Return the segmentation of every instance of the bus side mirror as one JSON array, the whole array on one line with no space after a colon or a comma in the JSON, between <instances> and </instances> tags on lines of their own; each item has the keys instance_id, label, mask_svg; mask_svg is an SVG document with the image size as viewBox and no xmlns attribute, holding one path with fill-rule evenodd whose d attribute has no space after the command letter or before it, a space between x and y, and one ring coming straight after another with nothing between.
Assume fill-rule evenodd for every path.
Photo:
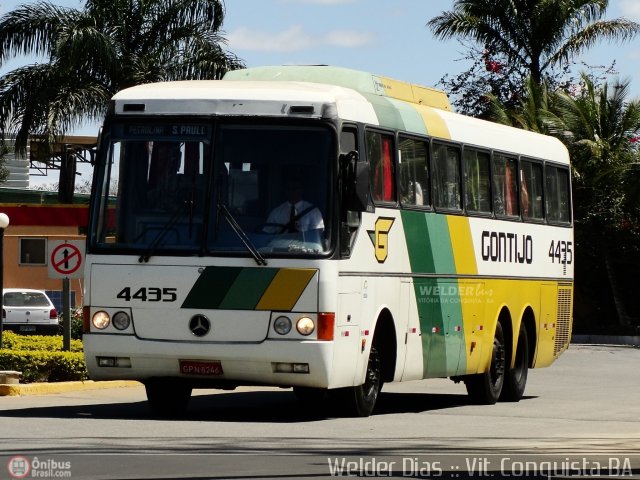
<instances>
[{"instance_id":1,"label":"bus side mirror","mask_svg":"<svg viewBox=\"0 0 640 480\"><path fill-rule=\"evenodd\" d=\"M343 181L343 204L346 210L361 212L366 211L369 203L369 164L365 161L360 161L358 152L354 150L346 154L340 154L340 163L343 174L342 183Z\"/></svg>"}]
</instances>

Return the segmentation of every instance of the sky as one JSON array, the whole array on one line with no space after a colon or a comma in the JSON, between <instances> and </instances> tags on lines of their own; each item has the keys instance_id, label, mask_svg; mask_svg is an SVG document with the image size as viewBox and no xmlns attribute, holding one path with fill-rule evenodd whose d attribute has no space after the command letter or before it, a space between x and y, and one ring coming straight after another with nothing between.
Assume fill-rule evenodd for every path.
<instances>
[{"instance_id":1,"label":"sky","mask_svg":"<svg viewBox=\"0 0 640 480\"><path fill-rule=\"evenodd\" d=\"M298 64L323 64L347 67L426 86L438 87L439 80L446 74L454 75L465 71L469 64L462 59L467 49L455 40L446 41L437 40L425 24L432 18L453 6L452 0L225 0L226 12L222 33L227 40L227 50L244 60L247 66ZM625 44L605 42L576 60L592 66L602 65L607 66L616 60L616 70L620 78L631 79L631 97L640 97L640 37ZM624 17L640 22L640 0L610 0L606 19ZM22 4L34 2L26 0L0 0L0 16ZM34 58L21 58L0 67L0 75L21 64L34 63ZM81 9L84 2L80 0L50 0L57 5ZM84 135L97 135L98 125L89 124L72 133ZM56 182L58 178L31 177L31 183Z\"/></svg>"}]
</instances>

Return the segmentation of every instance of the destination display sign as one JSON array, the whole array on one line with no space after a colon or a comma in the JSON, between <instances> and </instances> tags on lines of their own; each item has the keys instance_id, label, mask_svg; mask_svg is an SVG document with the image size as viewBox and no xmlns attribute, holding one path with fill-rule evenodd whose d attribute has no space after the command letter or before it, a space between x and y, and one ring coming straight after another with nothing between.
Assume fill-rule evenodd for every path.
<instances>
[{"instance_id":1,"label":"destination display sign","mask_svg":"<svg viewBox=\"0 0 640 480\"><path fill-rule=\"evenodd\" d=\"M167 124L132 124L122 125L116 129L117 135L127 138L134 138L154 140L178 140L201 141L208 140L210 133L210 125L198 123L179 124L177 123L171 123Z\"/></svg>"}]
</instances>

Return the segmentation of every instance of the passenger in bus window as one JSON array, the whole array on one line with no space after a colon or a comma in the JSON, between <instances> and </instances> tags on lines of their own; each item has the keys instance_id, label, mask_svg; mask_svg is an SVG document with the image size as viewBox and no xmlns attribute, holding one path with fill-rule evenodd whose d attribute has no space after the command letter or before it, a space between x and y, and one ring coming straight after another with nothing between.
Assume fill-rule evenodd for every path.
<instances>
[{"instance_id":1,"label":"passenger in bus window","mask_svg":"<svg viewBox=\"0 0 640 480\"><path fill-rule=\"evenodd\" d=\"M285 182L285 191L287 200L272 210L267 219L267 222L263 229L264 233L271 233L275 234L304 232L312 230L320 230L324 229L324 224L321 212L318 208L311 203L303 199L304 188L303 183L299 178L291 178Z\"/></svg>"},{"instance_id":2,"label":"passenger in bus window","mask_svg":"<svg viewBox=\"0 0 640 480\"><path fill-rule=\"evenodd\" d=\"M530 182L525 172L524 168L520 169L521 179L521 183L520 181L521 189L521 197L522 213L523 217L527 218L531 217L530 208L530 204L531 206L528 190L528 186Z\"/></svg>"}]
</instances>

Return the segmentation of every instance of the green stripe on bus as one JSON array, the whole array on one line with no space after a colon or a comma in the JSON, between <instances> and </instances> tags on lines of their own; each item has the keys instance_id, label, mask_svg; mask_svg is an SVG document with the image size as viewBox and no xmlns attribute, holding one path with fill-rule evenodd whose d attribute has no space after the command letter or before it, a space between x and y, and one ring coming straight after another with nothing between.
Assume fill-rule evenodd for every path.
<instances>
[{"instance_id":1,"label":"green stripe on bus","mask_svg":"<svg viewBox=\"0 0 640 480\"><path fill-rule=\"evenodd\" d=\"M181 308L214 309L230 309L249 310L254 309L259 300L279 269L275 268L260 269L237 267L206 267L197 280L183 303Z\"/></svg>"},{"instance_id":2,"label":"green stripe on bus","mask_svg":"<svg viewBox=\"0 0 640 480\"><path fill-rule=\"evenodd\" d=\"M265 269L249 268L244 268L237 277L232 287L227 293L218 308L225 309L248 310L253 310L256 306L277 273L279 269L269 268Z\"/></svg>"},{"instance_id":3,"label":"green stripe on bus","mask_svg":"<svg viewBox=\"0 0 640 480\"><path fill-rule=\"evenodd\" d=\"M406 131L424 135L428 134L424 119L414 106L403 101L392 99L387 100L399 111Z\"/></svg>"},{"instance_id":4,"label":"green stripe on bus","mask_svg":"<svg viewBox=\"0 0 640 480\"><path fill-rule=\"evenodd\" d=\"M424 377L450 376L466 370L466 362L464 340L464 332L458 282L450 279L424 278L414 277L414 289L422 335ZM401 214L412 273L435 273L450 274L455 273L455 265L448 225L445 216L432 213L402 211Z\"/></svg>"},{"instance_id":5,"label":"green stripe on bus","mask_svg":"<svg viewBox=\"0 0 640 480\"><path fill-rule=\"evenodd\" d=\"M433 255L435 272L440 273L456 273L453 252L448 223L445 215L430 213L426 215L427 225L427 229L429 233L430 241L430 245Z\"/></svg>"},{"instance_id":6,"label":"green stripe on bus","mask_svg":"<svg viewBox=\"0 0 640 480\"><path fill-rule=\"evenodd\" d=\"M389 128L401 130L405 130L404 122L400 113L390 99L373 94L366 94L362 94L372 105L380 126L383 126Z\"/></svg>"},{"instance_id":7,"label":"green stripe on bus","mask_svg":"<svg viewBox=\"0 0 640 480\"><path fill-rule=\"evenodd\" d=\"M182 304L182 308L216 308L222 301L235 280L242 270L242 268L236 267L206 267L200 275Z\"/></svg>"},{"instance_id":8,"label":"green stripe on bus","mask_svg":"<svg viewBox=\"0 0 640 480\"><path fill-rule=\"evenodd\" d=\"M434 273L434 260L432 250L430 246L429 233L427 228L426 213L420 212L402 210L401 215L409 257L412 272L419 273Z\"/></svg>"}]
</instances>

